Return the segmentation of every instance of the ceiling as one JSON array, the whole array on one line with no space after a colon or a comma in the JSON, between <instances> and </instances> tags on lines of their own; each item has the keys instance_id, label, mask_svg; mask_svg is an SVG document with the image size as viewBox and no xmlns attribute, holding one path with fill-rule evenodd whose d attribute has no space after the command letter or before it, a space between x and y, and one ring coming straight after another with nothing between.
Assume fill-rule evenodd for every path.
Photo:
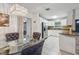
<instances>
[{"instance_id":1,"label":"ceiling","mask_svg":"<svg viewBox=\"0 0 79 59\"><path fill-rule=\"evenodd\" d=\"M67 16L67 14L70 10L79 8L79 3L19 3L19 5L21 5L28 9L29 12L38 12L44 17L48 19L52 19L52 16L56 16L55 15L60 18L63 17ZM47 10L44 9L49 8L51 9L47 11Z\"/></svg>"}]
</instances>

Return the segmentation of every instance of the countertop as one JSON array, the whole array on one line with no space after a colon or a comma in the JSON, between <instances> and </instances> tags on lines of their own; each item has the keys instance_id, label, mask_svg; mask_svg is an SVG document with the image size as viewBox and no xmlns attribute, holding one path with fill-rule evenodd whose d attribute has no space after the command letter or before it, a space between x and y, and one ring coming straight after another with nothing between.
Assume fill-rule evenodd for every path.
<instances>
[{"instance_id":1,"label":"countertop","mask_svg":"<svg viewBox=\"0 0 79 59\"><path fill-rule=\"evenodd\" d=\"M66 33L60 33L61 35L72 36L79 36L79 33L77 33L73 32L72 34Z\"/></svg>"}]
</instances>

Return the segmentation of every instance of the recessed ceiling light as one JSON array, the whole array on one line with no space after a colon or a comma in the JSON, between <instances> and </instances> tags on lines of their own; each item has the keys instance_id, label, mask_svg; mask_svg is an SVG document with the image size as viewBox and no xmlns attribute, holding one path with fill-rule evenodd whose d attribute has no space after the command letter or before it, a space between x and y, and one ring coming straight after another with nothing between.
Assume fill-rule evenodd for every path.
<instances>
[{"instance_id":1,"label":"recessed ceiling light","mask_svg":"<svg viewBox=\"0 0 79 59\"><path fill-rule=\"evenodd\" d=\"M56 19L58 17L55 15L50 18Z\"/></svg>"}]
</instances>

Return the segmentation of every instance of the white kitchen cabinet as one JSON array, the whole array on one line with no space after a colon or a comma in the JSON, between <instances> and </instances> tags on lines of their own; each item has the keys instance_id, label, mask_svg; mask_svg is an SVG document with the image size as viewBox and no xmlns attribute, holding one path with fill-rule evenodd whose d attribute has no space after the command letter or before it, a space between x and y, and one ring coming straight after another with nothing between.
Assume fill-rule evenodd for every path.
<instances>
[{"instance_id":1,"label":"white kitchen cabinet","mask_svg":"<svg viewBox=\"0 0 79 59\"><path fill-rule=\"evenodd\" d=\"M73 36L63 35L61 34L59 38L59 45L61 50L74 54L76 53L75 46L76 46L75 43L75 37Z\"/></svg>"},{"instance_id":2,"label":"white kitchen cabinet","mask_svg":"<svg viewBox=\"0 0 79 59\"><path fill-rule=\"evenodd\" d=\"M79 36L74 37L76 38L76 48L75 46L76 50L76 53L79 54Z\"/></svg>"}]
</instances>

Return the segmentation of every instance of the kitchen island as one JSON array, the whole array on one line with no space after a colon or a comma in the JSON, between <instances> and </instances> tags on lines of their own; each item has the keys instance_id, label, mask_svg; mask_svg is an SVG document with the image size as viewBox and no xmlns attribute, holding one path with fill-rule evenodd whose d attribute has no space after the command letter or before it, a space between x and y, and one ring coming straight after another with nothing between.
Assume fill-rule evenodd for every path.
<instances>
[{"instance_id":1,"label":"kitchen island","mask_svg":"<svg viewBox=\"0 0 79 59\"><path fill-rule=\"evenodd\" d=\"M70 34L64 33L60 33L59 39L59 43L60 49L61 50L68 52L72 54L79 54L79 33L74 33Z\"/></svg>"}]
</instances>

